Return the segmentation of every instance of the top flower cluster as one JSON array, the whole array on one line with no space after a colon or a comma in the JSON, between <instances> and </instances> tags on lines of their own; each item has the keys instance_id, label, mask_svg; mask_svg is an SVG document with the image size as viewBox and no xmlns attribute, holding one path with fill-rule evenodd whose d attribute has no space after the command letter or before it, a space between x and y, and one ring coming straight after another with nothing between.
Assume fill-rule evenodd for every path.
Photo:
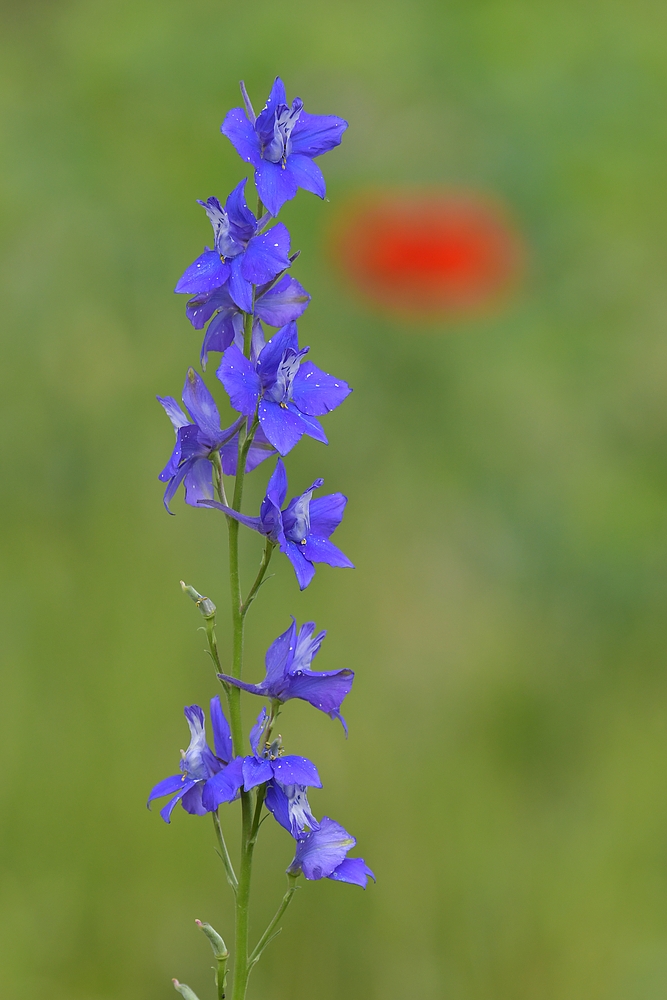
<instances>
[{"instance_id":1,"label":"top flower cluster","mask_svg":"<svg viewBox=\"0 0 667 1000\"><path fill-rule=\"evenodd\" d=\"M175 450L159 477L165 484L166 508L182 482L187 504L216 506L272 539L290 557L302 588L313 578L312 561L324 561L334 565L352 565L328 539L342 517L345 500L339 493L316 501L321 506L335 506L333 514L311 525L309 499L319 480L281 513L286 488L277 490L278 504L274 515L275 499L270 489L259 518L245 519L215 498L215 474L236 475L240 442L247 441L244 472L249 472L271 455L286 456L304 434L327 444L327 438L319 418L337 407L351 391L346 382L327 373L305 358L310 349L299 345L296 321L307 307L311 297L288 272L297 255L290 253L290 234L283 223L273 223L273 217L300 186L324 198L326 183L314 159L339 144L347 124L341 117L309 115L298 97L288 106L282 81L276 78L264 109L256 116L243 85L244 108L230 110L221 127L243 159L254 166L259 202L256 215L246 204L246 179L237 185L223 204L215 196L200 202L213 227L213 243L185 271L176 286L176 292L190 295L185 312L196 330L206 327L200 359L204 369L211 351L223 354L216 373L239 417L228 427L223 428L215 401L200 376L189 368L182 396L185 414L174 397L159 397L176 432ZM278 328L273 336L266 340L264 324Z\"/></svg>"}]
</instances>

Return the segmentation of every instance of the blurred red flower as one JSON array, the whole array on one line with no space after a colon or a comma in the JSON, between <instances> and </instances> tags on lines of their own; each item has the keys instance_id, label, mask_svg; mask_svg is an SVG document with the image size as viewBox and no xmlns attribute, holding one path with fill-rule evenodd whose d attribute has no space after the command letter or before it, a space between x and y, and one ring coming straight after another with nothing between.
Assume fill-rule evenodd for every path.
<instances>
[{"instance_id":1,"label":"blurred red flower","mask_svg":"<svg viewBox=\"0 0 667 1000\"><path fill-rule=\"evenodd\" d=\"M515 287L523 269L524 257L523 243L502 207L483 195L442 189L420 191L399 190L373 191L356 197L343 211L333 233L332 248L336 263L364 299L383 311L404 317L443 319L458 319L492 309Z\"/></svg>"}]
</instances>

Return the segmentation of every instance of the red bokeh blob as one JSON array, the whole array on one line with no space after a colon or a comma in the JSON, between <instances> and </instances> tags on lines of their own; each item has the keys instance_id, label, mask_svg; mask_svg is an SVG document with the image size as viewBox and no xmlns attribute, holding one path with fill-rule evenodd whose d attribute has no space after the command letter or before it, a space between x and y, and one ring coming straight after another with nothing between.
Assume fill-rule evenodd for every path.
<instances>
[{"instance_id":1,"label":"red bokeh blob","mask_svg":"<svg viewBox=\"0 0 667 1000\"><path fill-rule=\"evenodd\" d=\"M337 263L358 292L383 311L410 317L459 318L495 308L516 284L523 268L524 254L522 242L507 215L498 204L476 193L438 189L420 192L400 190L367 193L354 199L343 212L333 233L332 248Z\"/></svg>"}]
</instances>

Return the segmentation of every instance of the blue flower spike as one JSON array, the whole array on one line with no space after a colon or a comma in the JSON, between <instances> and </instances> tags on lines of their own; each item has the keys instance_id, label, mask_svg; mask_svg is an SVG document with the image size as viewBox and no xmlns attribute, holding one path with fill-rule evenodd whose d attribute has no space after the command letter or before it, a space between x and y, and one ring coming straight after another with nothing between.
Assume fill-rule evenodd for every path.
<instances>
[{"instance_id":1,"label":"blue flower spike","mask_svg":"<svg viewBox=\"0 0 667 1000\"><path fill-rule=\"evenodd\" d=\"M363 858L350 856L357 841L342 825L312 809L308 798L323 786L318 769L310 758L287 752L276 723L288 703L299 698L348 729L341 710L356 677L348 666L319 671L312 668L326 635L313 621L291 622L266 650L264 676L255 684L248 680L244 649L248 610L258 596L276 547L290 560L300 591L311 585L318 563L353 569L353 563L331 540L345 513L348 498L340 492L321 495L322 477L290 500L284 459L305 435L324 444L329 443L320 419L342 404L352 390L348 383L316 366L310 359L310 348L299 344L297 324L310 304L310 295L290 272L301 251L292 251L290 231L275 216L300 188L325 198L326 186L317 159L339 145L348 122L336 116L307 114L299 97L288 103L282 79L276 77L265 105L257 115L242 82L243 105L228 111L221 128L245 163L253 168L258 199L255 213L248 207L248 179L241 180L224 201L212 196L198 202L212 227L209 243L176 282L175 291L187 296L186 319L202 336L200 363L205 372L211 355L218 355L213 385L225 388L230 410L220 409L213 392L193 367L188 368L180 402L172 396L157 396L174 429L176 443L161 474L166 511L182 485L187 506L215 508L226 515L231 631L218 643L216 601L183 582L180 587L201 612L208 651L229 708L227 717L216 694L206 711L196 703L184 707L190 742L180 753L180 768L151 788L147 805L161 799L160 817L169 825L177 805L192 816L211 815L218 853L234 895L235 955L210 924L197 920L214 951L216 995L224 1000L229 970L234 1000L246 1000L250 972L278 932L301 875L308 881L327 879L365 887L376 877ZM287 872L288 888L269 924L253 945L248 932L254 847L269 813L295 842L295 853ZM255 517L244 512L244 479L272 455L277 458ZM259 545L239 529L239 523L263 537L263 553L252 585L244 577L245 556L239 545ZM244 734L247 694L266 700L247 738ZM234 818L240 825L240 843L230 852L227 839ZM198 1000L190 987L172 978L173 986L184 1000ZM217 544L222 521L209 519L211 544ZM238 800L241 807L221 810L220 805Z\"/></svg>"}]
</instances>

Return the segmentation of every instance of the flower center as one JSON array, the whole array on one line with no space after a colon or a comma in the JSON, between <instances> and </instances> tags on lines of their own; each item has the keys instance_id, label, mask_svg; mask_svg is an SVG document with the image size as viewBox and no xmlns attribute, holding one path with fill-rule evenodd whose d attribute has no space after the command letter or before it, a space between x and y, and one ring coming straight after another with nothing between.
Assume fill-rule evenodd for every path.
<instances>
[{"instance_id":1,"label":"flower center","mask_svg":"<svg viewBox=\"0 0 667 1000\"><path fill-rule=\"evenodd\" d=\"M278 366L274 384L265 392L265 398L280 404L283 408L287 408L287 403L291 397L293 381L299 369L302 358L307 352L307 348L297 352L289 348L285 352Z\"/></svg>"}]
</instances>

